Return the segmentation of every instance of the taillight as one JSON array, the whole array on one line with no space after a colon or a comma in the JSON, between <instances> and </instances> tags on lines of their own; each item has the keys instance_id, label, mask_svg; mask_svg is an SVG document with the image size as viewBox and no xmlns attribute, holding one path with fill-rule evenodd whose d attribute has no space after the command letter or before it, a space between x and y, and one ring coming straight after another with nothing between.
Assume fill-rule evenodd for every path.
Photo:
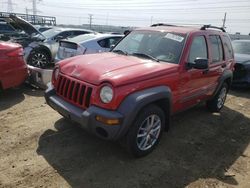
<instances>
[{"instance_id":1,"label":"taillight","mask_svg":"<svg viewBox=\"0 0 250 188\"><path fill-rule=\"evenodd\" d=\"M24 55L23 48L17 48L17 49L6 52L6 54L5 55L10 57L23 56Z\"/></svg>"}]
</instances>

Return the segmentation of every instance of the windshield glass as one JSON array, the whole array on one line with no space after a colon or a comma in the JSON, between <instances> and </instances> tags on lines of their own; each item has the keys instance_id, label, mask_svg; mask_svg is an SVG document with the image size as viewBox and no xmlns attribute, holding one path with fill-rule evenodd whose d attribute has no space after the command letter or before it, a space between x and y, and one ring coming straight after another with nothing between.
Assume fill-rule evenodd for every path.
<instances>
[{"instance_id":1,"label":"windshield glass","mask_svg":"<svg viewBox=\"0 0 250 188\"><path fill-rule=\"evenodd\" d=\"M112 51L115 52L122 52L127 55L140 55L144 54L144 57L151 57L151 59L156 59L156 60L168 62L178 64L179 60L184 44L186 36L182 34L156 31L133 31L120 42Z\"/></svg>"},{"instance_id":2,"label":"windshield glass","mask_svg":"<svg viewBox=\"0 0 250 188\"><path fill-rule=\"evenodd\" d=\"M249 54L250 56L250 40L249 42L247 41L233 41L232 44L233 48L235 53L244 54Z\"/></svg>"},{"instance_id":3,"label":"windshield glass","mask_svg":"<svg viewBox=\"0 0 250 188\"><path fill-rule=\"evenodd\" d=\"M61 32L62 32L62 30L57 28L53 28L55 29L50 29L46 31L45 31L41 33L47 38L49 38L53 37Z\"/></svg>"}]
</instances>

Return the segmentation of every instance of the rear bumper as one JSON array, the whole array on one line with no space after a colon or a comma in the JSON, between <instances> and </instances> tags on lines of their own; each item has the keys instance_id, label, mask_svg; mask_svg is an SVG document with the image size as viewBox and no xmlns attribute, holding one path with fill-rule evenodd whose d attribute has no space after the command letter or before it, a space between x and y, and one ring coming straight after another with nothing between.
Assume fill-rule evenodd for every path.
<instances>
[{"instance_id":1,"label":"rear bumper","mask_svg":"<svg viewBox=\"0 0 250 188\"><path fill-rule=\"evenodd\" d=\"M111 111L99 108L95 106L91 106L85 110L84 110L69 103L64 100L58 96L57 96L53 87L50 83L48 88L45 92L45 98L48 105L58 112L63 116L75 122L79 123L81 127L89 132L94 134L99 137L109 140L116 140L120 138L120 130L123 125L122 126L123 119L123 115L118 112L114 111ZM119 119L121 123L122 124L114 125L107 125L96 120L96 115L101 116L106 118Z\"/></svg>"},{"instance_id":2,"label":"rear bumper","mask_svg":"<svg viewBox=\"0 0 250 188\"><path fill-rule=\"evenodd\" d=\"M47 88L47 84L51 81L52 75L53 70L49 69L43 69L36 67L28 65L29 73L29 82L43 89L45 89Z\"/></svg>"}]
</instances>

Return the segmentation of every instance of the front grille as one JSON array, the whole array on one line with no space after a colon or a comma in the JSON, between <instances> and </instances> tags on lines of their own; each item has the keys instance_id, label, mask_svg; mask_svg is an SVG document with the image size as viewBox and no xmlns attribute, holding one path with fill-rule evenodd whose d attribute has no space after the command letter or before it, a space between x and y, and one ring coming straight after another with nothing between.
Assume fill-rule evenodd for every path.
<instances>
[{"instance_id":1,"label":"front grille","mask_svg":"<svg viewBox=\"0 0 250 188\"><path fill-rule=\"evenodd\" d=\"M83 108L88 108L90 104L90 100L93 88L85 84L76 80L74 80L60 74L56 86L56 94L60 96L67 101L76 105Z\"/></svg>"},{"instance_id":2,"label":"front grille","mask_svg":"<svg viewBox=\"0 0 250 188\"><path fill-rule=\"evenodd\" d=\"M237 63L235 65L235 69L233 77L235 81L235 79L240 79L245 77L247 75L247 71L244 66L244 65Z\"/></svg>"}]
</instances>

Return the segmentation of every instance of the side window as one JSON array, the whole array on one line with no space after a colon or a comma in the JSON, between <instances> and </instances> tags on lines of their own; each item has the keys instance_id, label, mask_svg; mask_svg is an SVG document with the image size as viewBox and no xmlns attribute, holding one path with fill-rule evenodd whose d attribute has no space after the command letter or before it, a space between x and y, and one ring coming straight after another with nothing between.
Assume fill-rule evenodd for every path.
<instances>
[{"instance_id":1,"label":"side window","mask_svg":"<svg viewBox=\"0 0 250 188\"><path fill-rule=\"evenodd\" d=\"M86 34L90 33L86 31L73 31L73 34L71 35L76 36Z\"/></svg>"},{"instance_id":2,"label":"side window","mask_svg":"<svg viewBox=\"0 0 250 188\"><path fill-rule=\"evenodd\" d=\"M211 51L212 55L212 62L214 63L219 62L223 60L223 53L222 42L219 36L215 35L211 35L210 37L209 35L209 39L211 44L212 53Z\"/></svg>"},{"instance_id":3,"label":"side window","mask_svg":"<svg viewBox=\"0 0 250 188\"><path fill-rule=\"evenodd\" d=\"M119 37L111 37L113 38L108 38L98 41L98 43L101 47L106 48L110 48L111 46L112 45L117 43L121 38Z\"/></svg>"},{"instance_id":4,"label":"side window","mask_svg":"<svg viewBox=\"0 0 250 188\"><path fill-rule=\"evenodd\" d=\"M102 48L109 48L109 43L108 39L101 39L103 40L99 40L98 43Z\"/></svg>"},{"instance_id":5,"label":"side window","mask_svg":"<svg viewBox=\"0 0 250 188\"><path fill-rule=\"evenodd\" d=\"M66 31L62 32L56 36L62 36L63 38L64 39L71 36L72 34L72 32L70 31Z\"/></svg>"},{"instance_id":6,"label":"side window","mask_svg":"<svg viewBox=\"0 0 250 188\"><path fill-rule=\"evenodd\" d=\"M228 36L223 36L223 42L225 51L225 55L226 59L232 59L233 57L233 51L232 47L231 42Z\"/></svg>"},{"instance_id":7,"label":"side window","mask_svg":"<svg viewBox=\"0 0 250 188\"><path fill-rule=\"evenodd\" d=\"M114 45L122 38L120 37L111 37L113 38L109 38L109 48L113 45Z\"/></svg>"},{"instance_id":8,"label":"side window","mask_svg":"<svg viewBox=\"0 0 250 188\"><path fill-rule=\"evenodd\" d=\"M208 57L207 52L207 48L206 41L204 36L195 36L193 40L191 46L188 59L189 60L187 61L192 63L197 58L202 58L207 59Z\"/></svg>"}]
</instances>

